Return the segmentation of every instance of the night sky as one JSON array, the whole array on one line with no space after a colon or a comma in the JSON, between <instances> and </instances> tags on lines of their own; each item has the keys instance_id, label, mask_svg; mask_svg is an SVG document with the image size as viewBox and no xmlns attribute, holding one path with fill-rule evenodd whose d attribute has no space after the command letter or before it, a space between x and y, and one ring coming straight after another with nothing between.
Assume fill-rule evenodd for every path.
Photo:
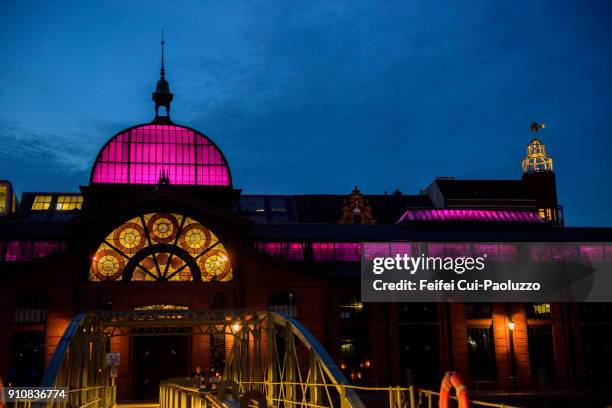
<instances>
[{"instance_id":1,"label":"night sky","mask_svg":"<svg viewBox=\"0 0 612 408\"><path fill-rule=\"evenodd\" d=\"M569 225L612 226L612 1L457 1L390 2L296 2L133 2L117 1L95 2L3 2L0 17L0 133L3 158L0 162L0 179L10 179L18 191L77 191L79 185L87 184L94 157L105 142L122 128L153 120L151 94L159 74L159 39L162 26L166 33L166 69L175 100L172 106L173 120L200 130L216 142L229 160L235 186L248 193L349 193L356 184L366 193L401 192L415 194L437 177L518 179L533 120L548 124L539 134L554 159L559 195Z\"/></svg>"}]
</instances>

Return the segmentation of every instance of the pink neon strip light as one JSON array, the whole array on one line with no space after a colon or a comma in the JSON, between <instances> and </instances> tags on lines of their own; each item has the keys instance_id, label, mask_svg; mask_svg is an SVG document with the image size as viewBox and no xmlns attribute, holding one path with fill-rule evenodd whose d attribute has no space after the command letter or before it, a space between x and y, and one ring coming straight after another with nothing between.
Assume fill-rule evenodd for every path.
<instances>
[{"instance_id":1,"label":"pink neon strip light","mask_svg":"<svg viewBox=\"0 0 612 408\"><path fill-rule=\"evenodd\" d=\"M415 221L457 221L480 222L500 222L523 223L543 223L544 221L537 213L526 211L498 210L453 209L410 209L405 212L397 223Z\"/></svg>"}]
</instances>

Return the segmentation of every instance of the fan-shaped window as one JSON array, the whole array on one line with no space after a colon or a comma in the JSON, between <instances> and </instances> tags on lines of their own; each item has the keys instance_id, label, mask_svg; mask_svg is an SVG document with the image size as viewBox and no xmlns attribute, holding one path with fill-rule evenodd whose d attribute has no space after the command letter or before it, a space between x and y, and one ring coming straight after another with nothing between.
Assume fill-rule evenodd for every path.
<instances>
[{"instance_id":1,"label":"fan-shaped window","mask_svg":"<svg viewBox=\"0 0 612 408\"><path fill-rule=\"evenodd\" d=\"M224 282L232 280L232 267L226 250L214 233L193 219L181 215L166 213L156 213L143 215L132 219L112 231L98 248L92 260L89 276L89 281L216 281Z\"/></svg>"}]
</instances>

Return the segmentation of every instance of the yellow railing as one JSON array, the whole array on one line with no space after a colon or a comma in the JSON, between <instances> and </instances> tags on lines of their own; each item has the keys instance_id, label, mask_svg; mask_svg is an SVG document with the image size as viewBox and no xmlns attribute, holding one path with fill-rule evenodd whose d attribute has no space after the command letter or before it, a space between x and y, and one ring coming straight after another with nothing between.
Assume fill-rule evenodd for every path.
<instances>
[{"instance_id":1,"label":"yellow railing","mask_svg":"<svg viewBox=\"0 0 612 408\"><path fill-rule=\"evenodd\" d=\"M438 406L439 398L439 392L417 388L413 386L407 387L371 387L354 385L320 384L289 382L268 383L264 382L243 382L239 384L242 393L256 386L289 386L301 387L301 397L290 399L279 397L268 397L268 401L277 405L281 403L286 406L310 408L321 408L346 407L342 403L322 405L318 403L314 403L307 398L307 391L313 387L324 389L326 393L337 392L339 401L343 401L342 396L346 394L346 389L353 389L359 394L367 407L370 396L380 404L393 408L432 408ZM470 400L470 406L496 408L520 408L509 404ZM451 399L456 400L456 396L450 396Z\"/></svg>"},{"instance_id":2,"label":"yellow railing","mask_svg":"<svg viewBox=\"0 0 612 408\"><path fill-rule=\"evenodd\" d=\"M160 385L159 402L161 408L226 408L227 406L218 401L216 397L209 393L200 392L198 388L196 388L170 383L164 383Z\"/></svg>"}]
</instances>

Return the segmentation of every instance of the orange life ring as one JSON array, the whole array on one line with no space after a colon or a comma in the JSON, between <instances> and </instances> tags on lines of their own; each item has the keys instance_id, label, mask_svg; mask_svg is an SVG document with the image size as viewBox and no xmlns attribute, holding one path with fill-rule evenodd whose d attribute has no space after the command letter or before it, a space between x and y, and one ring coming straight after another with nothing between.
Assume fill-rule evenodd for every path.
<instances>
[{"instance_id":1,"label":"orange life ring","mask_svg":"<svg viewBox=\"0 0 612 408\"><path fill-rule=\"evenodd\" d=\"M447 372L442 380L440 389L439 408L449 408L450 392L453 387L455 389L460 408L469 408L470 405L468 391L460 376L457 372Z\"/></svg>"}]
</instances>

